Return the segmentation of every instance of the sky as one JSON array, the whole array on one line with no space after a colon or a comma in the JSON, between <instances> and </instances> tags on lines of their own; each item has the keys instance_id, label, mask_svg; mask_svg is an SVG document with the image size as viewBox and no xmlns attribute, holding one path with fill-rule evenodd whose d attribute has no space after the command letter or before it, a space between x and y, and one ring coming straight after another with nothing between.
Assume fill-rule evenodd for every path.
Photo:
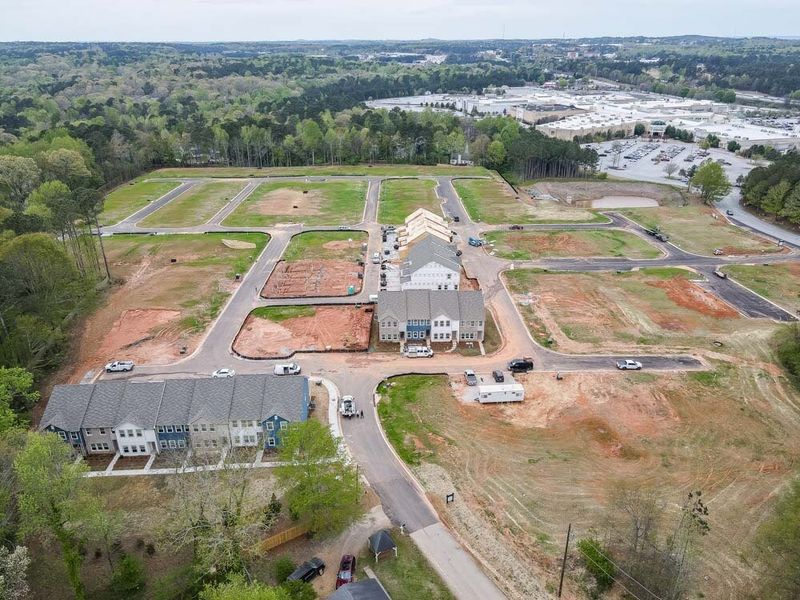
<instances>
[{"instance_id":1,"label":"sky","mask_svg":"<svg viewBox=\"0 0 800 600\"><path fill-rule=\"evenodd\" d=\"M800 20L800 0L402 0L391 2L379 0L0 0L0 41L244 41L336 39L446 39L539 38L695 34L739 37L759 35L796 36Z\"/></svg>"}]
</instances>

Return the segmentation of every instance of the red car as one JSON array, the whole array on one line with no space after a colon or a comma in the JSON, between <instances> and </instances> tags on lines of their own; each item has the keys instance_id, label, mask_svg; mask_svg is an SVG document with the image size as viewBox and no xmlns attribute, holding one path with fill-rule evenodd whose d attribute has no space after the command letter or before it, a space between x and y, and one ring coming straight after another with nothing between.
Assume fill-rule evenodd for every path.
<instances>
[{"instance_id":1,"label":"red car","mask_svg":"<svg viewBox=\"0 0 800 600\"><path fill-rule=\"evenodd\" d=\"M336 589L346 584L353 582L355 578L356 564L356 558L352 555L344 555L341 560L336 582Z\"/></svg>"}]
</instances>

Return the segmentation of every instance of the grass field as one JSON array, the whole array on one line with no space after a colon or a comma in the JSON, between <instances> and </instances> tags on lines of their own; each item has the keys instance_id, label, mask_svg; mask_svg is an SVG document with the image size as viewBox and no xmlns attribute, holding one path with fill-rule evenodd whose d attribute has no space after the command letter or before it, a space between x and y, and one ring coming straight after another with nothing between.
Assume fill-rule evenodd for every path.
<instances>
[{"instance_id":1,"label":"grass field","mask_svg":"<svg viewBox=\"0 0 800 600\"><path fill-rule=\"evenodd\" d=\"M276 322L279 322L300 317L314 316L317 310L312 306L269 306L267 307L259 307L253 310L250 314L256 317Z\"/></svg>"},{"instance_id":2,"label":"grass field","mask_svg":"<svg viewBox=\"0 0 800 600\"><path fill-rule=\"evenodd\" d=\"M724 272L743 285L794 313L800 312L800 263L791 263L787 264L773 264L769 266L731 265L723 267Z\"/></svg>"},{"instance_id":3,"label":"grass field","mask_svg":"<svg viewBox=\"0 0 800 600\"><path fill-rule=\"evenodd\" d=\"M778 252L782 249L768 240L745 232L737 227L729 224L711 208L698 203L692 203L686 206L663 206L655 208L625 209L619 211L643 226L650 228L658 226L670 237L670 241L682 249L691 252L711 256L716 248L721 248L725 254L757 254Z\"/></svg>"},{"instance_id":4,"label":"grass field","mask_svg":"<svg viewBox=\"0 0 800 600\"><path fill-rule=\"evenodd\" d=\"M361 243L366 242L369 236L366 232L352 230L350 231L315 231L298 234L292 238L282 257L287 262L302 260L328 259L333 260L346 260L353 261L361 255Z\"/></svg>"},{"instance_id":5,"label":"grass field","mask_svg":"<svg viewBox=\"0 0 800 600\"><path fill-rule=\"evenodd\" d=\"M146 227L176 227L200 225L205 223L210 219L242 190L245 186L245 182L212 182L198 184L173 200L140 222L139 225Z\"/></svg>"},{"instance_id":6,"label":"grass field","mask_svg":"<svg viewBox=\"0 0 800 600\"><path fill-rule=\"evenodd\" d=\"M491 173L483 167L459 167L448 165L412 165L398 164L392 165L378 164L371 166L362 164L356 165L320 166L312 167L280 167L272 168L236 167L188 168L165 168L146 174L141 178L162 178L167 177L180 178L203 177L255 177L278 176L314 176L318 175L339 176L411 176L424 175L487 176Z\"/></svg>"},{"instance_id":7,"label":"grass field","mask_svg":"<svg viewBox=\"0 0 800 600\"><path fill-rule=\"evenodd\" d=\"M227 226L265 226L288 222L302 222L307 225L327 225L350 224L360 222L363 214L367 184L362 181L305 182L287 181L263 183L226 218L223 224Z\"/></svg>"},{"instance_id":8,"label":"grass field","mask_svg":"<svg viewBox=\"0 0 800 600\"><path fill-rule=\"evenodd\" d=\"M678 507L687 490L701 490L708 503L710 530L693 557L695 575L689 597L741 598L756 578L750 564L754 532L771 507L773 495L791 478L800 448L796 435L800 421L780 378L762 368L764 360L769 360L768 336L739 338L730 350L738 363L734 369L725 363L709 374L574 373L557 382L550 373L519 376L526 389L526 402L492 406L458 402L445 376L406 376L393 378L380 400L379 413L390 440L410 465L444 518L498 572L510 598L540 597L541 586L553 593L557 585L567 523L573 524L566 583L566 597L583 597L584 581L574 543L597 529L601 535L608 522L607 511L614 492L624 486L652 491L671 508L660 517L670 524L679 517ZM444 494L455 491L456 503L444 506Z\"/></svg>"},{"instance_id":9,"label":"grass field","mask_svg":"<svg viewBox=\"0 0 800 600\"><path fill-rule=\"evenodd\" d=\"M661 256L661 251L637 235L628 232L608 229L604 230L542 231L488 232L484 237L492 244L497 256L513 260L530 260L549 257L624 257L639 259L655 258Z\"/></svg>"},{"instance_id":10,"label":"grass field","mask_svg":"<svg viewBox=\"0 0 800 600\"><path fill-rule=\"evenodd\" d=\"M105 197L102 211L98 217L99 224L106 226L115 224L138 211L154 200L158 199L179 185L177 182L157 181L141 181L135 183L127 184L117 188Z\"/></svg>"},{"instance_id":11,"label":"grass field","mask_svg":"<svg viewBox=\"0 0 800 600\"><path fill-rule=\"evenodd\" d=\"M379 222L389 224L402 224L407 216L419 208L425 208L436 214L441 216L441 203L435 192L436 183L432 180L410 179L385 180L381 187L378 217Z\"/></svg>"},{"instance_id":12,"label":"grass field","mask_svg":"<svg viewBox=\"0 0 800 600\"><path fill-rule=\"evenodd\" d=\"M528 203L516 199L513 191L507 184L494 180L455 180L453 184L467 211L473 221L491 224L582 222L607 222L606 218L592 211L570 207L555 202L535 201Z\"/></svg>"},{"instance_id":13,"label":"grass field","mask_svg":"<svg viewBox=\"0 0 800 600\"><path fill-rule=\"evenodd\" d=\"M537 340L552 339L554 348L570 353L637 350L650 352L663 348L682 350L701 347L711 349L713 340L746 333L763 326L757 321L742 319L735 309L693 283L694 273L681 269L653 269L619 273L552 273L520 268L503 274L532 334Z\"/></svg>"},{"instance_id":14,"label":"grass field","mask_svg":"<svg viewBox=\"0 0 800 600\"><path fill-rule=\"evenodd\" d=\"M398 548L398 556L384 556L376 563L372 554L366 548L358 558L357 580L368 578L363 568L368 565L374 572L393 600L417 600L423 598L427 600L449 600L454 598L438 575L433 569L408 535L401 534L398 528L390 532Z\"/></svg>"}]
</instances>

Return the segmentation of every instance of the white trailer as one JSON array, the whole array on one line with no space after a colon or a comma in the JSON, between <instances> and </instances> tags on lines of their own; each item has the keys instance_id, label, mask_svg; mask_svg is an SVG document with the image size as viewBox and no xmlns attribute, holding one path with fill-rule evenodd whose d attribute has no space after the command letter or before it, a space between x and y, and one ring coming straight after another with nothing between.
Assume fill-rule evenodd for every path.
<instances>
[{"instance_id":1,"label":"white trailer","mask_svg":"<svg viewBox=\"0 0 800 600\"><path fill-rule=\"evenodd\" d=\"M477 386L477 400L481 403L519 402L524 400L524 387L518 383L493 383L491 384L481 384Z\"/></svg>"}]
</instances>

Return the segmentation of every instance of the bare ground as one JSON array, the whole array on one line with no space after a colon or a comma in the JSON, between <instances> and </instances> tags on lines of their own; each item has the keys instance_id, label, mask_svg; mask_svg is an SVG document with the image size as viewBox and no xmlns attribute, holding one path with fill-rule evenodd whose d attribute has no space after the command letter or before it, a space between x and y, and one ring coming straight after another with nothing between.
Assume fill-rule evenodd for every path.
<instances>
[{"instance_id":1,"label":"bare ground","mask_svg":"<svg viewBox=\"0 0 800 600\"><path fill-rule=\"evenodd\" d=\"M351 306L317 306L314 316L297 317L276 322L251 315L247 318L233 345L234 350L242 356L257 358L277 358L290 356L296 352L308 351L367 350L373 313Z\"/></svg>"},{"instance_id":2,"label":"bare ground","mask_svg":"<svg viewBox=\"0 0 800 600\"><path fill-rule=\"evenodd\" d=\"M351 261L335 260L300 260L289 262L281 261L276 266L261 292L261 296L268 298L321 297L344 296L348 295L348 287L353 285L357 294L361 290L362 280L358 278L358 274L363 272L363 267ZM335 244L339 242L327 242L326 247L330 244Z\"/></svg>"},{"instance_id":3,"label":"bare ground","mask_svg":"<svg viewBox=\"0 0 800 600\"><path fill-rule=\"evenodd\" d=\"M529 188L537 195L546 194L564 202L578 206L590 207L592 201L608 196L629 196L656 200L660 204L678 204L682 202L683 196L679 190L664 185L642 182L586 181L539 181Z\"/></svg>"}]
</instances>

